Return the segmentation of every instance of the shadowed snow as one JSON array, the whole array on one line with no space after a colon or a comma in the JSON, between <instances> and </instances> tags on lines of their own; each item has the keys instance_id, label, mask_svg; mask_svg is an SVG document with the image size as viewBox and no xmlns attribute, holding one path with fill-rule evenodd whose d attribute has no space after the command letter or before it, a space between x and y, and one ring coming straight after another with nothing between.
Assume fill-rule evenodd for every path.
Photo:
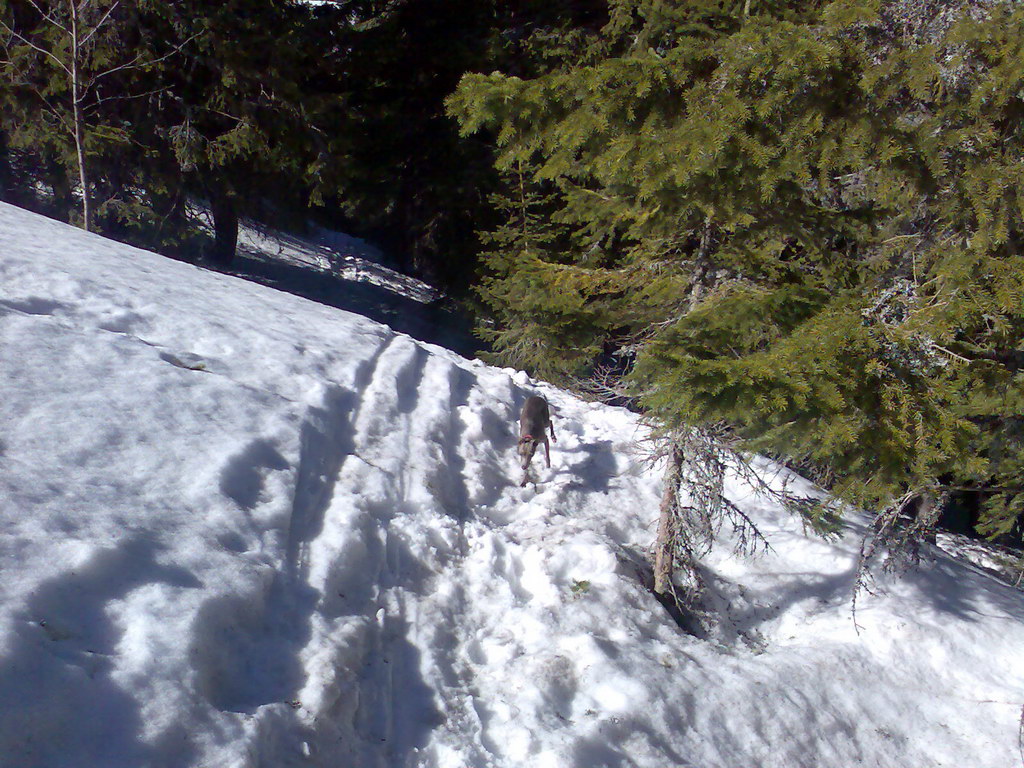
<instances>
[{"instance_id":1,"label":"shadowed snow","mask_svg":"<svg viewBox=\"0 0 1024 768\"><path fill-rule=\"evenodd\" d=\"M728 537L704 565L723 627L705 641L683 634L642 584L660 496L660 478L635 453L642 431L628 412L582 402L514 371L490 368L341 309L169 260L0 204L0 767L128 766L558 767L833 768L959 765L1004 768L1017 760L1017 722L1024 700L1024 601L1020 593L935 551L903 581L880 579L876 594L862 596L855 630L849 604L863 519L835 543L807 538L799 523L734 479L727 492L766 531L774 550L750 561L728 555ZM535 461L536 485L517 485L515 415L532 393L543 393L555 407L551 470ZM294 253L328 246L292 242Z\"/></svg>"}]
</instances>

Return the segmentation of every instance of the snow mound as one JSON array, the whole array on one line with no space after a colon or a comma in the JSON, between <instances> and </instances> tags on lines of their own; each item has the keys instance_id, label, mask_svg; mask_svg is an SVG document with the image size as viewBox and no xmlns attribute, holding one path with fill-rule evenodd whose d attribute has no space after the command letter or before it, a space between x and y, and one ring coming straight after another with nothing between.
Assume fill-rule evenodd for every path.
<instances>
[{"instance_id":1,"label":"snow mound","mask_svg":"<svg viewBox=\"0 0 1024 768\"><path fill-rule=\"evenodd\" d=\"M900 581L884 581L858 605L859 634L849 615L858 531L833 544L806 537L798 523L736 481L729 493L767 532L774 550L750 562L719 553L706 566L726 623L712 643L683 634L645 589L640 574L657 510L660 477L638 461L635 443L644 433L626 411L581 402L513 371L489 368L350 313L115 243L0 204L0 763L4 768L168 766L544 767L951 766L1006 768L1017 759L1017 721L1024 699L1024 601L1020 593L935 551L925 567ZM535 391L547 396L556 411L551 469L535 458L536 485L518 487L514 414Z\"/></svg>"}]
</instances>

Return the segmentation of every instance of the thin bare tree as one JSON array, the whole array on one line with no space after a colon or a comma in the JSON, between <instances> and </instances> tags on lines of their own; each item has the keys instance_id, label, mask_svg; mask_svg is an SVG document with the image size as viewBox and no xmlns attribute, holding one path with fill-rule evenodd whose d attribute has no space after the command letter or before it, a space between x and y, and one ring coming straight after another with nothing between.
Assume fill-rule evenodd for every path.
<instances>
[{"instance_id":1,"label":"thin bare tree","mask_svg":"<svg viewBox=\"0 0 1024 768\"><path fill-rule=\"evenodd\" d=\"M73 141L82 202L82 227L89 232L93 226L92 185L86 147L87 113L98 108L106 99L98 94L98 84L116 74L153 66L177 54L193 38L183 41L163 56L153 57L143 51L126 53L110 62L92 55L104 32L112 31L116 21L115 12L122 4L122 0L57 0L47 3L36 0L26 0L39 17L31 29L19 30L15 21L0 18L0 30L4 33L5 69L16 84L30 88ZM15 62L24 60L14 54L18 46L26 47L58 71L66 86L66 99L52 98L39 84L40 80L19 69ZM152 94L152 90L120 95L116 98L137 98Z\"/></svg>"}]
</instances>

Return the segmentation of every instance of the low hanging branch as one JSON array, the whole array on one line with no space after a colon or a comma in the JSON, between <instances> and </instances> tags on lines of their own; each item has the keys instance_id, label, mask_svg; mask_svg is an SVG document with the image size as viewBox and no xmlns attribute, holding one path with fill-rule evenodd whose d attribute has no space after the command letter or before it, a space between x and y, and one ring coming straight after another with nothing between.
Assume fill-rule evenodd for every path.
<instances>
[{"instance_id":1,"label":"low hanging branch","mask_svg":"<svg viewBox=\"0 0 1024 768\"><path fill-rule=\"evenodd\" d=\"M658 534L654 549L654 591L661 596L671 596L678 606L692 611L697 610L705 589L699 562L711 549L722 526L727 523L731 526L736 550L750 554L771 547L752 519L739 507L725 496L725 478L730 469L745 479L760 493L766 493L785 503L788 498L785 490L777 492L751 463L728 446L722 435L709 427L673 433L667 437L661 455L667 459L659 519ZM677 588L680 581L685 585L681 591Z\"/></svg>"},{"instance_id":2,"label":"low hanging branch","mask_svg":"<svg viewBox=\"0 0 1024 768\"><path fill-rule=\"evenodd\" d=\"M861 627L857 623L858 596L864 591L871 593L872 571L880 561L882 570L892 573L902 573L917 565L920 560L920 549L922 542L930 540L934 543L935 532L940 514L947 501L947 494L936 495L934 488L911 490L891 504L876 516L869 531L862 541L858 561L857 575L852 598L851 612L855 628L859 631Z\"/></svg>"}]
</instances>

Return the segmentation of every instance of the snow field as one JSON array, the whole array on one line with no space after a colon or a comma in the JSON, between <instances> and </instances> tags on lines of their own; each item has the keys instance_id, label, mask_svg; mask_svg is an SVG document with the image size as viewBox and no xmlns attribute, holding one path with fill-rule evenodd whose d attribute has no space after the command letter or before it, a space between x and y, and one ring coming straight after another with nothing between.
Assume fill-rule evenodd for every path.
<instances>
[{"instance_id":1,"label":"snow field","mask_svg":"<svg viewBox=\"0 0 1024 768\"><path fill-rule=\"evenodd\" d=\"M935 551L902 581L882 576L851 618L850 599L863 520L854 516L844 537L831 543L806 536L800 524L734 478L727 491L767 533L773 549L752 561L730 555L728 531L705 565L722 626L705 641L684 634L644 588L639 572L653 537L661 476L640 461L634 446L644 434L628 412L582 402L516 372L489 368L352 314L139 251L0 204L0 767L142 766L577 767L811 768L969 766L1004 768L1015 764L1017 720L1024 702L1024 602L1020 593ZM515 449L517 409L535 391L548 397L555 411L551 470L535 455L532 484L520 489Z\"/></svg>"}]
</instances>

